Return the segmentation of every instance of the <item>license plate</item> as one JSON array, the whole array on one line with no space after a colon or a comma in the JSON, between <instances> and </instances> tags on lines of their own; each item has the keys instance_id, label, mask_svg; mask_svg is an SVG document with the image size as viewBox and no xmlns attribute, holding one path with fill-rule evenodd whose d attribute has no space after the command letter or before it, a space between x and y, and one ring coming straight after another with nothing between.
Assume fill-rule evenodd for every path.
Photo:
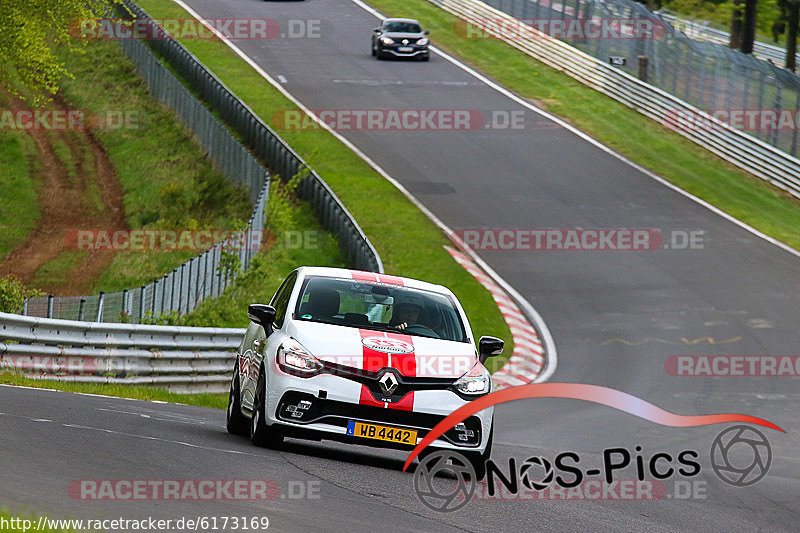
<instances>
[{"instance_id":1,"label":"license plate","mask_svg":"<svg viewBox=\"0 0 800 533\"><path fill-rule=\"evenodd\" d=\"M413 51L413 47L398 47L398 51L401 52L411 52Z\"/></svg>"},{"instance_id":2,"label":"license plate","mask_svg":"<svg viewBox=\"0 0 800 533\"><path fill-rule=\"evenodd\" d=\"M417 441L417 431L394 428L379 425L352 421L348 421L347 435L371 439L412 445L416 445Z\"/></svg>"}]
</instances>

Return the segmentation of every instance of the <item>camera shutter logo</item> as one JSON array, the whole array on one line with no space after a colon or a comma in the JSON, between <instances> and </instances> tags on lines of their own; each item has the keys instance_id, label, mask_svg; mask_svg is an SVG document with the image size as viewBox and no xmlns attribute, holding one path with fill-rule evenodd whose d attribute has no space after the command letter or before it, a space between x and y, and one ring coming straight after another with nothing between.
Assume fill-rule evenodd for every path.
<instances>
[{"instance_id":1,"label":"camera shutter logo","mask_svg":"<svg viewBox=\"0 0 800 533\"><path fill-rule=\"evenodd\" d=\"M716 436L712 444L710 452L710 456L712 467L717 476L725 483L738 487L746 487L756 483L766 476L771 466L772 454L771 447L765 435L759 431L747 425L737 425L726 429Z\"/></svg>"},{"instance_id":2,"label":"camera shutter logo","mask_svg":"<svg viewBox=\"0 0 800 533\"><path fill-rule=\"evenodd\" d=\"M432 453L421 460L414 473L414 486L418 497L424 505L433 510L441 512L450 512L458 510L469 502L475 493L477 481L474 468L464 456L455 452L445 450ZM448 472L455 476L455 480L447 479L435 479L437 474ZM447 464L449 460L452 464Z\"/></svg>"},{"instance_id":3,"label":"camera shutter logo","mask_svg":"<svg viewBox=\"0 0 800 533\"><path fill-rule=\"evenodd\" d=\"M520 479L525 487L532 490L541 491L545 489L552 483L554 476L554 471L551 463L546 458L539 456L534 456L527 459L520 468ZM544 472L542 479L532 479L532 471L533 467L540 467Z\"/></svg>"}]
</instances>

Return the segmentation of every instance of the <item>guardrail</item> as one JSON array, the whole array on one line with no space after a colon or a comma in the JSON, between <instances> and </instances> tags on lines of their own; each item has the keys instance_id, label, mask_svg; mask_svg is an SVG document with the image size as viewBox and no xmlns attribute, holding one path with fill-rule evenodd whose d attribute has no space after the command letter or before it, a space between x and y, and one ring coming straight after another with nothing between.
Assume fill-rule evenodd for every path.
<instances>
[{"instance_id":1,"label":"guardrail","mask_svg":"<svg viewBox=\"0 0 800 533\"><path fill-rule=\"evenodd\" d=\"M340 246L345 253L349 264L358 269L384 273L381 258L354 218L331 189L302 158L204 65L178 41L170 37L148 40L149 45L181 76L194 91L217 112L222 120L238 133L244 144L276 174L283 178L288 179L304 171L308 173L300 182L297 191L299 196L309 202L325 228L337 234ZM151 35L166 35L160 25L132 0L122 0L125 5L135 16L153 27ZM120 7L120 15L130 17L124 8Z\"/></svg>"},{"instance_id":2,"label":"guardrail","mask_svg":"<svg viewBox=\"0 0 800 533\"><path fill-rule=\"evenodd\" d=\"M428 0L440 7L551 67L564 72L582 83L623 103L651 119L661 123L727 161L800 198L800 160L762 141L733 128L686 102L658 88L648 84L568 44L547 35L530 26L522 27L517 19L478 0ZM692 120L701 118L706 127L695 127L684 121L688 118ZM514 27L519 30L511 38L502 31L502 27ZM485 24L485 20L501 20L510 26Z\"/></svg>"},{"instance_id":3,"label":"guardrail","mask_svg":"<svg viewBox=\"0 0 800 533\"><path fill-rule=\"evenodd\" d=\"M112 383L158 385L174 392L227 392L237 349L245 330L230 328L204 328L101 323L36 318L0 312L0 368L18 372L32 378L93 383Z\"/></svg>"},{"instance_id":4,"label":"guardrail","mask_svg":"<svg viewBox=\"0 0 800 533\"><path fill-rule=\"evenodd\" d=\"M657 14L664 20L672 24L674 28L682 32L692 39L709 41L719 44L728 45L730 41L730 33L709 26L707 21L696 21L683 19L662 11L657 12ZM775 64L781 67L785 67L785 49L757 41L754 42L753 55L765 60L770 60Z\"/></svg>"}]
</instances>

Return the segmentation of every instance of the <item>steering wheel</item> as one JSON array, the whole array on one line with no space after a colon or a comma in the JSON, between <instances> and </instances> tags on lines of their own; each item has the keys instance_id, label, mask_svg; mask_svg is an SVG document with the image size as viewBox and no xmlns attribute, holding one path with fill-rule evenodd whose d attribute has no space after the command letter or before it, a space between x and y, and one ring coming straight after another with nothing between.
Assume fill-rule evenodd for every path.
<instances>
[{"instance_id":1,"label":"steering wheel","mask_svg":"<svg viewBox=\"0 0 800 533\"><path fill-rule=\"evenodd\" d=\"M416 332L426 335L432 335L436 338L441 338L434 330L427 326L422 324L416 323L418 324L412 324L407 326L404 330L406 332L412 332L412 330L416 330Z\"/></svg>"}]
</instances>

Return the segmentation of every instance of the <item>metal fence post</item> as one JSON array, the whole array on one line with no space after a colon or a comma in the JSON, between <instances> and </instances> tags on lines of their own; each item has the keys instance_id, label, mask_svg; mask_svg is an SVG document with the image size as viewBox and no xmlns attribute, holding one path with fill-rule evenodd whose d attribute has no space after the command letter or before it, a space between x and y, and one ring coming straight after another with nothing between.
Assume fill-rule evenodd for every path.
<instances>
[{"instance_id":1,"label":"metal fence post","mask_svg":"<svg viewBox=\"0 0 800 533\"><path fill-rule=\"evenodd\" d=\"M47 318L53 318L53 303L54 295L50 294L49 296L48 294L47 314Z\"/></svg>"},{"instance_id":2,"label":"metal fence post","mask_svg":"<svg viewBox=\"0 0 800 533\"><path fill-rule=\"evenodd\" d=\"M105 294L102 290L99 294L99 299L98 310L96 320L96 322L102 322L103 312L104 302L104 298Z\"/></svg>"},{"instance_id":3,"label":"metal fence post","mask_svg":"<svg viewBox=\"0 0 800 533\"><path fill-rule=\"evenodd\" d=\"M144 316L145 302L145 286L143 285L140 289L140 300L139 311L138 322L141 324Z\"/></svg>"},{"instance_id":4,"label":"metal fence post","mask_svg":"<svg viewBox=\"0 0 800 533\"><path fill-rule=\"evenodd\" d=\"M79 304L78 321L84 321L85 305L86 301L85 298L81 298Z\"/></svg>"}]
</instances>

